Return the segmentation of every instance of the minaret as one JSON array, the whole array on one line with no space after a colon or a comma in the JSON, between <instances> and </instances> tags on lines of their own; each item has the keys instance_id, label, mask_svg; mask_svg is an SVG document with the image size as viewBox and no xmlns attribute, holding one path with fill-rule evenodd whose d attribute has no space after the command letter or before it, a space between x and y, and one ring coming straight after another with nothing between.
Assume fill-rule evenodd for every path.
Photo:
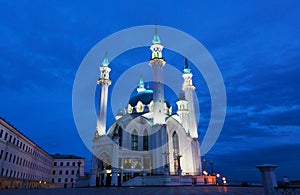
<instances>
[{"instance_id":1,"label":"minaret","mask_svg":"<svg viewBox=\"0 0 300 195\"><path fill-rule=\"evenodd\" d=\"M185 98L188 102L188 112L189 110L188 116L189 132L191 137L194 138L198 138L197 123L195 111L194 100L194 96L193 98L195 87L192 82L192 77L193 75L190 70L188 66L188 62L186 58L185 59L185 64L184 71L183 75L184 81L182 88L182 89L185 93Z\"/></svg>"},{"instance_id":2,"label":"minaret","mask_svg":"<svg viewBox=\"0 0 300 195\"><path fill-rule=\"evenodd\" d=\"M163 75L163 71L162 69L166 62L165 61L162 56L162 53L163 47L161 44L160 39L157 33L157 29L155 26L155 31L151 46L150 48L152 52L152 57L149 62L149 64L152 68L153 89L153 100L154 104L153 113L153 123L156 124L164 124L165 122L164 109L164 94Z\"/></svg>"},{"instance_id":3,"label":"minaret","mask_svg":"<svg viewBox=\"0 0 300 195\"><path fill-rule=\"evenodd\" d=\"M182 93L180 93L179 96L179 98L177 102L176 103L178 107L177 112L178 115L181 121L181 123L185 130L188 135L189 133L189 128L188 113L189 115L188 108L188 102L185 98L185 95Z\"/></svg>"},{"instance_id":4,"label":"minaret","mask_svg":"<svg viewBox=\"0 0 300 195\"><path fill-rule=\"evenodd\" d=\"M112 70L108 67L109 63L107 55L107 53L106 51L104 58L100 67L100 77L97 83L100 86L101 90L100 88L101 91L99 99L99 104L97 120L97 129L98 135L105 135L106 133L106 120L107 108L108 92L108 88L111 84L111 80L109 80L109 72Z\"/></svg>"}]
</instances>

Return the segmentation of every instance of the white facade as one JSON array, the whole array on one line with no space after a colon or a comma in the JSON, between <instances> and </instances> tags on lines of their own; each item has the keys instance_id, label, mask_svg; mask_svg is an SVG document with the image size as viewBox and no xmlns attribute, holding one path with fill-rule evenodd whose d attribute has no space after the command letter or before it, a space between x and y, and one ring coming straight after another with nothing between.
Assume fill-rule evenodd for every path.
<instances>
[{"instance_id":1,"label":"white facade","mask_svg":"<svg viewBox=\"0 0 300 195\"><path fill-rule=\"evenodd\" d=\"M62 183L64 182L56 182L59 180L53 180L53 172L56 168L54 164L57 160L50 155L40 147L7 122L4 119L0 118L0 189L23 188L33 188L56 187L63 187L63 185L57 183ZM65 159L69 162L79 160L83 162L81 166L81 173L84 173L85 159L78 157L78 159ZM65 169L73 168L72 166L68 167L66 163L61 167ZM70 187L73 185L69 185L66 187ZM72 181L75 183L75 180Z\"/></svg>"},{"instance_id":2,"label":"white facade","mask_svg":"<svg viewBox=\"0 0 300 195\"><path fill-rule=\"evenodd\" d=\"M195 88L192 83L192 76L189 70L188 74L185 69L183 75L183 91L188 97L186 100L182 92L177 103L177 114L172 114L172 108L169 103L165 100L164 95L163 74L162 69L165 64L162 54L163 47L156 31L151 45L152 57L149 63L152 67L153 85L153 90L145 90L142 78L137 89L137 94L130 99L128 104L125 109L125 113L119 112L114 123L109 127L104 135L96 133L93 142L93 154L90 183L90 186L110 185L114 186L119 185L124 185L135 177L141 175L145 176L160 175L179 175L197 176L201 175L200 145L198 139L194 102L192 97ZM100 96L101 101L109 97ZM99 113L106 112L100 108Z\"/></svg>"},{"instance_id":3,"label":"white facade","mask_svg":"<svg viewBox=\"0 0 300 195\"><path fill-rule=\"evenodd\" d=\"M77 156L71 155L66 155L54 154L56 155L51 155L53 158L53 164L51 176L51 182L57 184L57 186L64 187L64 188L75 187L75 182L79 175L82 177L84 176L85 160L86 159Z\"/></svg>"}]
</instances>

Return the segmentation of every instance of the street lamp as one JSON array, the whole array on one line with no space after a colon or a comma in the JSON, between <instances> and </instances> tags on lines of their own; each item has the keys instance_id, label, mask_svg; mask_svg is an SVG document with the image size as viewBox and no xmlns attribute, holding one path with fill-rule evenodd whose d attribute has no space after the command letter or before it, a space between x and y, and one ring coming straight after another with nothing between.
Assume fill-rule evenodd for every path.
<instances>
[{"instance_id":1,"label":"street lamp","mask_svg":"<svg viewBox=\"0 0 300 195\"><path fill-rule=\"evenodd\" d=\"M206 159L203 159L204 171L206 172L207 171L206 168Z\"/></svg>"},{"instance_id":2,"label":"street lamp","mask_svg":"<svg viewBox=\"0 0 300 195\"><path fill-rule=\"evenodd\" d=\"M212 160L208 163L210 163L211 169L211 175L214 175L214 162Z\"/></svg>"}]
</instances>

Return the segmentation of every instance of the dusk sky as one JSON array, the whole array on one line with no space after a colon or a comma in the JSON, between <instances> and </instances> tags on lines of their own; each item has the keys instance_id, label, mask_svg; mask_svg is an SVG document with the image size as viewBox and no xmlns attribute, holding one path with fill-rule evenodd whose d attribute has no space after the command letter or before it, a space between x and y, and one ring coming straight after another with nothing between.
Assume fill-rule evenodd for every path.
<instances>
[{"instance_id":1,"label":"dusk sky","mask_svg":"<svg viewBox=\"0 0 300 195\"><path fill-rule=\"evenodd\" d=\"M214 161L216 171L227 177L229 182L233 180L260 180L261 176L256 166L267 163L280 166L275 172L279 180L286 174L291 180L300 180L300 43L300 1L174 1L59 1L31 1L11 0L1 2L0 15L0 116L10 123L49 153L75 154L86 158L88 166L86 172L90 167L91 154L79 137L73 118L72 107L72 89L77 70L86 54L100 41L113 33L130 27L155 24L175 28L187 33L202 43L214 59L220 70L225 84L227 99L227 112L223 129L215 145L203 158ZM197 96L201 105L199 129L199 139L201 143L209 121L211 104L207 87L199 71L191 64ZM151 53L150 48L140 48L123 54L110 63L112 82L132 65L149 60ZM185 58L166 50L164 54L166 61L182 72ZM113 115L110 105L108 111L108 123L111 124ZM177 97L166 97L174 106ZM152 37L148 37L150 46Z\"/></svg>"}]
</instances>

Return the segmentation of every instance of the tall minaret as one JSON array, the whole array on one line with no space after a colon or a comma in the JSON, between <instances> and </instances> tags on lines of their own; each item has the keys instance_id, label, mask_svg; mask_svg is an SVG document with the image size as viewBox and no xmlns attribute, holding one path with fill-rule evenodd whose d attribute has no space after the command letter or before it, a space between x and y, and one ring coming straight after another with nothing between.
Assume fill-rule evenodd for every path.
<instances>
[{"instance_id":1,"label":"tall minaret","mask_svg":"<svg viewBox=\"0 0 300 195\"><path fill-rule=\"evenodd\" d=\"M164 124L165 122L164 109L164 93L163 76L163 72L162 68L165 64L166 63L162 56L162 53L163 47L161 44L160 39L157 33L157 29L155 26L155 31L151 46L150 48L152 52L152 57L149 62L149 64L152 68L153 89L153 100L154 104L153 113L153 123L156 124Z\"/></svg>"},{"instance_id":2,"label":"tall minaret","mask_svg":"<svg viewBox=\"0 0 300 195\"><path fill-rule=\"evenodd\" d=\"M186 58L185 59L185 64L184 71L183 75L184 81L182 88L182 89L185 93L185 98L188 102L188 109L189 113L188 114L189 132L192 138L198 138L197 123L195 111L194 100L194 96L193 98L195 87L192 82L192 77L193 75L190 70L188 66L188 62Z\"/></svg>"},{"instance_id":3,"label":"tall minaret","mask_svg":"<svg viewBox=\"0 0 300 195\"><path fill-rule=\"evenodd\" d=\"M109 72L112 70L108 67L109 63L107 55L107 53L106 51L104 58L100 67L100 77L97 83L100 87L101 93L99 99L99 104L97 120L97 129L98 135L105 135L106 133L106 120L107 108L108 92L108 88L111 84L111 80L109 80Z\"/></svg>"}]
</instances>

